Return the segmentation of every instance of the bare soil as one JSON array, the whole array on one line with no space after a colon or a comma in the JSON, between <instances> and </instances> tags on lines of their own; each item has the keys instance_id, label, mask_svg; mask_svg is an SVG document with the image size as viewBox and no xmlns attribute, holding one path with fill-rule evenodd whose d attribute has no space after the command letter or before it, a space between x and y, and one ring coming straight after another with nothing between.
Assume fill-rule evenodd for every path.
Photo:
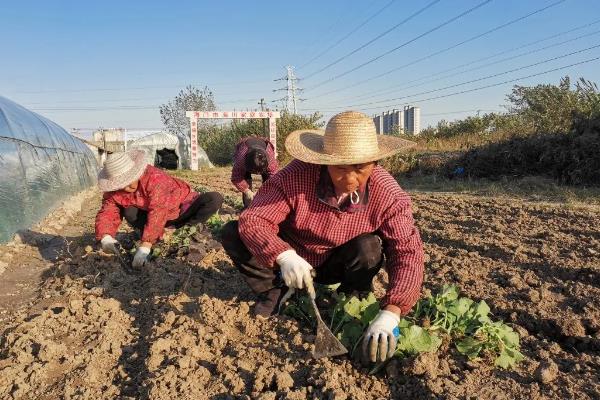
<instances>
[{"instance_id":1,"label":"bare soil","mask_svg":"<svg viewBox=\"0 0 600 400\"><path fill-rule=\"evenodd\" d=\"M456 283L469 298L488 301L496 317L509 321L519 331L526 360L511 372L492 368L489 360L470 362L449 348L441 352L392 362L383 373L373 376L349 359L313 360L310 355L314 335L311 330L284 316L267 320L252 317L254 298L221 248L213 248L198 262L174 258L156 260L138 273L126 270L112 257L97 251L93 239L93 218L101 200L96 192L82 211L68 218L68 223L50 228L66 214L58 210L19 243L0 246L0 324L0 399L174 399L381 399L385 398L446 399L600 399L600 211L593 208L566 208L559 204L543 204L504 197L500 199L449 194L413 193L415 216L425 243L427 261L424 292L438 290L443 284ZM184 175L190 182L234 196L226 168ZM382 271L375 286L381 295L386 277Z\"/></svg>"}]
</instances>

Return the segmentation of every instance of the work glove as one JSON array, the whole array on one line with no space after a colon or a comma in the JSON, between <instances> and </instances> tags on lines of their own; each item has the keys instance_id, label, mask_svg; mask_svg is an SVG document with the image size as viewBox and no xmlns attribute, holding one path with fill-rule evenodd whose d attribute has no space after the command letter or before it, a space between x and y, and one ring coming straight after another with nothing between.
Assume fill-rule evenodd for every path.
<instances>
[{"instance_id":1,"label":"work glove","mask_svg":"<svg viewBox=\"0 0 600 400\"><path fill-rule=\"evenodd\" d=\"M312 267L307 261L297 254L295 250L288 250L281 253L276 259L277 264L280 266L281 276L286 285L291 288L300 289L306 287L312 289L313 285L311 273Z\"/></svg>"},{"instance_id":2,"label":"work glove","mask_svg":"<svg viewBox=\"0 0 600 400\"><path fill-rule=\"evenodd\" d=\"M363 340L362 346L363 360L374 362L382 362L393 356L395 351L399 334L398 324L401 318L395 313L390 311L381 310L366 330Z\"/></svg>"},{"instance_id":3,"label":"work glove","mask_svg":"<svg viewBox=\"0 0 600 400\"><path fill-rule=\"evenodd\" d=\"M100 242L102 250L106 253L117 254L118 252L117 245L119 242L111 236L109 235L104 235Z\"/></svg>"},{"instance_id":4,"label":"work glove","mask_svg":"<svg viewBox=\"0 0 600 400\"><path fill-rule=\"evenodd\" d=\"M151 249L147 247L143 247L139 246L135 254L132 264L133 268L139 268L143 267L146 262L151 250Z\"/></svg>"},{"instance_id":5,"label":"work glove","mask_svg":"<svg viewBox=\"0 0 600 400\"><path fill-rule=\"evenodd\" d=\"M243 193L250 202L252 201L255 195L253 191L249 189L246 189Z\"/></svg>"}]
</instances>

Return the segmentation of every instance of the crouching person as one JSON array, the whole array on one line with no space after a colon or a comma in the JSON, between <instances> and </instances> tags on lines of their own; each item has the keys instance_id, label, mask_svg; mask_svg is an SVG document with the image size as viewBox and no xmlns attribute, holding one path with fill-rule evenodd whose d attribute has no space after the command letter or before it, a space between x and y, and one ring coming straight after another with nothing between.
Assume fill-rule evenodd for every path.
<instances>
[{"instance_id":1,"label":"crouching person","mask_svg":"<svg viewBox=\"0 0 600 400\"><path fill-rule=\"evenodd\" d=\"M101 207L96 217L95 226L96 239L100 241L103 251L116 254L118 241L114 238L123 218L133 227L141 230L141 244L136 251L133 261L133 267L139 268L143 266L149 255L153 244L162 237L166 226L177 228L187 223L202 223L221 208L223 200L221 194L214 192L200 194L196 192L185 182L171 176L159 169L146 163L144 150L132 150L127 152L110 154L98 176L98 186L104 193Z\"/></svg>"},{"instance_id":2,"label":"crouching person","mask_svg":"<svg viewBox=\"0 0 600 400\"><path fill-rule=\"evenodd\" d=\"M401 315L409 312L418 299L423 277L423 248L419 233L414 224L410 199L390 174L377 165L377 161L412 146L412 142L389 136L377 135L372 120L366 115L356 112L344 112L333 117L328 123L325 131L295 131L286 139L286 149L296 159L265 183L248 209L241 214L239 221L227 224L222 232L224 248L249 285L259 296L254 310L257 315L266 317L278 313L279 303L289 287L299 289L312 286L313 281L324 284L340 283L338 291L347 293L371 291L373 279L384 263L388 271L389 281L386 296L381 300L382 310L368 328L363 342L365 358L373 361L386 359L393 354L397 341L397 326Z\"/></svg>"},{"instance_id":3,"label":"crouching person","mask_svg":"<svg viewBox=\"0 0 600 400\"><path fill-rule=\"evenodd\" d=\"M275 150L273 145L268 139L256 137L248 137L241 140L237 145L234 154L234 162L231 177L231 181L238 191L242 193L242 197L244 208L248 207L252 201L254 197L252 174L260 174L263 183L278 171L278 164L275 157Z\"/></svg>"}]
</instances>

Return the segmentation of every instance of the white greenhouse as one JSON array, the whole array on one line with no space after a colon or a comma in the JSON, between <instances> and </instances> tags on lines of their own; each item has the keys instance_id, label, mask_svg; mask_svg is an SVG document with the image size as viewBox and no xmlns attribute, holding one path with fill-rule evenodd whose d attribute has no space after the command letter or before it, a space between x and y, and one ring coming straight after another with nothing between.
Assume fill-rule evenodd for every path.
<instances>
[{"instance_id":1,"label":"white greenhouse","mask_svg":"<svg viewBox=\"0 0 600 400\"><path fill-rule=\"evenodd\" d=\"M148 157L147 162L158 167L168 169L187 169L190 165L189 155L186 143L179 136L165 131L150 133L137 139L127 142L127 149L142 149L146 151ZM200 167L212 167L211 163L203 149L199 148L198 157L198 162Z\"/></svg>"},{"instance_id":2,"label":"white greenhouse","mask_svg":"<svg viewBox=\"0 0 600 400\"><path fill-rule=\"evenodd\" d=\"M57 203L80 191L96 184L98 166L94 154L86 145L55 123L5 98L0 96L0 180L0 242L8 241L16 231L27 228L44 218Z\"/></svg>"}]
</instances>

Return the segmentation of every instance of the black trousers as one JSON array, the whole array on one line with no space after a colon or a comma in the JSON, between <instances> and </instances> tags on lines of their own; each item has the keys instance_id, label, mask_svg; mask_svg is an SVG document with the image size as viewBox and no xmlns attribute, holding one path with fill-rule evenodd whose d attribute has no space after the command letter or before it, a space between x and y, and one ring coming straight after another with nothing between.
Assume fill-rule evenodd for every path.
<instances>
[{"instance_id":1,"label":"black trousers","mask_svg":"<svg viewBox=\"0 0 600 400\"><path fill-rule=\"evenodd\" d=\"M204 222L220 209L223 202L223 197L220 193L214 192L202 193L189 207L189 208L176 219L167 222L166 226L172 226L178 228L184 225L188 222L192 220L196 222ZM132 227L137 228L143 231L147 221L148 212L135 207L129 207L125 208L121 208L121 217L125 219Z\"/></svg>"},{"instance_id":2,"label":"black trousers","mask_svg":"<svg viewBox=\"0 0 600 400\"><path fill-rule=\"evenodd\" d=\"M316 275L313 281L323 284L330 284L341 283L338 291L348 293L355 291L372 291L372 280L383 264L384 259L382 249L381 239L376 234L363 234L335 248L332 253L323 264L315 268ZM231 221L222 228L222 243L225 250L252 290L258 294L283 285L278 268L271 268L260 265L247 248L239 236L237 221Z\"/></svg>"}]
</instances>

